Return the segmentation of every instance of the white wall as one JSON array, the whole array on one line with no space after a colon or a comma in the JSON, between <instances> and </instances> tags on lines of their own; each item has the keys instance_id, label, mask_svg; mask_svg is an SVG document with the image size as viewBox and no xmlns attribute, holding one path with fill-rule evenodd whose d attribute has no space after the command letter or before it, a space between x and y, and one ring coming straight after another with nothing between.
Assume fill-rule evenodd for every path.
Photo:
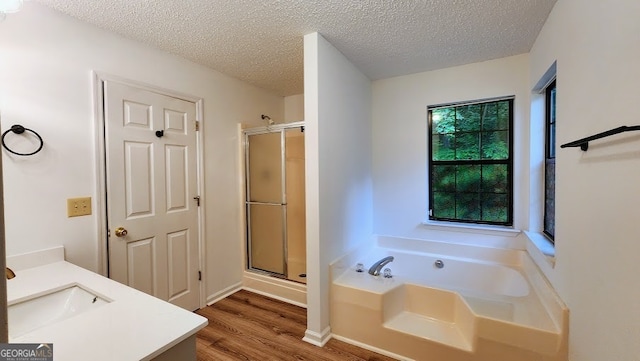
<instances>
[{"instance_id":1,"label":"white wall","mask_svg":"<svg viewBox=\"0 0 640 361\"><path fill-rule=\"evenodd\" d=\"M308 325L305 339L312 342L325 341L329 325L329 264L360 244L371 241L372 225L371 90L371 82L335 48L320 35L314 33L305 36L305 95L307 223L307 258L308 280L307 287Z\"/></svg>"},{"instance_id":2,"label":"white wall","mask_svg":"<svg viewBox=\"0 0 640 361\"><path fill-rule=\"evenodd\" d=\"M373 93L374 233L394 236L504 247L522 247L515 234L502 235L444 230L438 227L425 226L420 223L428 219L428 191L427 106L478 99L515 95L514 118L514 229L527 229L529 217L528 205L529 175L528 160L529 153L528 148L530 92L528 75L528 54L439 70L380 80L373 82Z\"/></svg>"},{"instance_id":3,"label":"white wall","mask_svg":"<svg viewBox=\"0 0 640 361\"><path fill-rule=\"evenodd\" d=\"M547 275L570 309L570 361L637 360L640 353L640 292L637 279L640 272L640 226L638 208L640 201L640 137L632 132L592 142L586 154L577 148L557 149L556 165L556 268L547 267ZM640 125L640 87L640 41L640 3L636 0L597 1L559 0L543 28L530 54L531 63L530 82L534 85L552 63L557 59L557 139L561 144L623 125Z\"/></svg>"},{"instance_id":4,"label":"white wall","mask_svg":"<svg viewBox=\"0 0 640 361\"><path fill-rule=\"evenodd\" d=\"M91 71L95 70L204 98L204 150L206 199L204 203L206 214L207 295L212 295L229 286L240 282L243 268L238 174L240 165L237 122L261 124L260 114L267 113L281 120L283 116L283 98L246 84L183 59L118 36L63 15L33 2L25 2L24 9L0 23L0 107L3 131L16 122L38 131L45 141L45 148L33 157L16 157L3 150L6 224L7 254L12 255L64 244L68 260L90 270L99 271L97 219L96 215L73 218L66 217L66 197L90 196L97 200L93 99Z\"/></svg>"},{"instance_id":5,"label":"white wall","mask_svg":"<svg viewBox=\"0 0 640 361\"><path fill-rule=\"evenodd\" d=\"M284 122L294 122L304 120L304 94L298 94L284 97Z\"/></svg>"}]
</instances>

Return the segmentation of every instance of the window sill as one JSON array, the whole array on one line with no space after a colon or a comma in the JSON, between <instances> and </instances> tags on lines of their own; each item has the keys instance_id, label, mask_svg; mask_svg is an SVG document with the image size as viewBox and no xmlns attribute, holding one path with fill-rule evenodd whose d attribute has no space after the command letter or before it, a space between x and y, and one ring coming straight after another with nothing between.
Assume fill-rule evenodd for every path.
<instances>
[{"instance_id":1,"label":"window sill","mask_svg":"<svg viewBox=\"0 0 640 361\"><path fill-rule=\"evenodd\" d=\"M522 232L511 227L487 225L473 224L451 222L447 222L426 220L421 223L425 228L436 230L439 230L456 232L475 233L498 236L516 237Z\"/></svg>"},{"instance_id":2,"label":"window sill","mask_svg":"<svg viewBox=\"0 0 640 361\"><path fill-rule=\"evenodd\" d=\"M525 234L529 239L543 255L547 257L553 265L553 259L555 256L555 248L552 242L542 233L536 232L524 231Z\"/></svg>"}]
</instances>

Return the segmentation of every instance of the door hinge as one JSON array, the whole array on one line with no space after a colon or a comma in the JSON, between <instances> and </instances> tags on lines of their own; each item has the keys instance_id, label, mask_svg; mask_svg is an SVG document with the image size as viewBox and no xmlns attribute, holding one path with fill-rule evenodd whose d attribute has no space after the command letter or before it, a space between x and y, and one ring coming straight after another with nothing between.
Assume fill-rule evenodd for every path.
<instances>
[{"instance_id":1,"label":"door hinge","mask_svg":"<svg viewBox=\"0 0 640 361\"><path fill-rule=\"evenodd\" d=\"M195 121L194 124L195 122L195 131L199 131L199 121Z\"/></svg>"},{"instance_id":2,"label":"door hinge","mask_svg":"<svg viewBox=\"0 0 640 361\"><path fill-rule=\"evenodd\" d=\"M202 275L201 271L198 271L198 280L201 281L202 279Z\"/></svg>"},{"instance_id":3,"label":"door hinge","mask_svg":"<svg viewBox=\"0 0 640 361\"><path fill-rule=\"evenodd\" d=\"M198 208L200 205L200 196L196 196L192 198L195 200L196 200Z\"/></svg>"}]
</instances>

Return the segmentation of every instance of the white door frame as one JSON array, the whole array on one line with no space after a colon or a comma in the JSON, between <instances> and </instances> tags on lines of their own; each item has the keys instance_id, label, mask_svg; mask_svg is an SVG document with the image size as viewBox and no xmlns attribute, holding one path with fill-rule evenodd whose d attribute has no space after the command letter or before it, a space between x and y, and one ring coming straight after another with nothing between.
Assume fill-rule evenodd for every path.
<instances>
[{"instance_id":1,"label":"white door frame","mask_svg":"<svg viewBox=\"0 0 640 361\"><path fill-rule=\"evenodd\" d=\"M205 198L203 151L203 98L170 90L109 74L96 71L92 71L93 87L96 170L96 177L97 181L95 202L98 245L98 270L100 274L106 277L108 272L108 255L107 251L108 238L107 234L106 169L105 127L103 93L102 82L110 81L188 101L196 104L196 120L199 125L199 130L196 134L197 191L201 199L201 205L198 209L198 227L199 231L198 244L199 255L198 260L202 278L199 284L199 308L206 307L205 285L206 281L206 271L204 235L205 231Z\"/></svg>"}]
</instances>

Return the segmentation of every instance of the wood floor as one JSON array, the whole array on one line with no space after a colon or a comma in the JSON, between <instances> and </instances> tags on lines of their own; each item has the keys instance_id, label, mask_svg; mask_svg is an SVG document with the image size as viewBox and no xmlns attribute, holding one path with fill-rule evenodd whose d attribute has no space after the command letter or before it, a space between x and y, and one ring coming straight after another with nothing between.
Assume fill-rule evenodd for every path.
<instances>
[{"instance_id":1,"label":"wood floor","mask_svg":"<svg viewBox=\"0 0 640 361\"><path fill-rule=\"evenodd\" d=\"M198 361L257 360L261 361L274 360L315 360L330 361L339 360L362 361L390 361L394 359L339 341L332 339L322 349L302 341L306 327L306 309L295 306L246 291L240 291L212 305L196 312L209 319L209 323L207 327L198 332L196 341Z\"/></svg>"}]
</instances>

